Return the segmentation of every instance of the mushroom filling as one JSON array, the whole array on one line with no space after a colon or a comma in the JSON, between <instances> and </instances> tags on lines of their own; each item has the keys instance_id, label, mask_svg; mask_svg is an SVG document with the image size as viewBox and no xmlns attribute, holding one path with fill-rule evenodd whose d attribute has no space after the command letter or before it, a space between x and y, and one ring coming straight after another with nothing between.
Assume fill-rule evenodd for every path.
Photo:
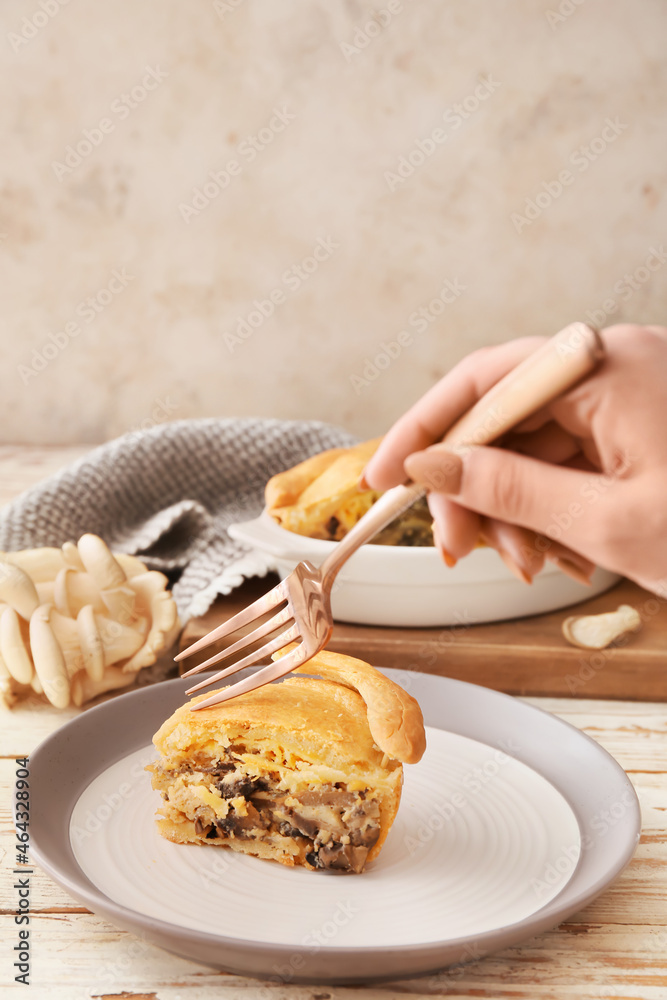
<instances>
[{"instance_id":1,"label":"mushroom filling","mask_svg":"<svg viewBox=\"0 0 667 1000\"><path fill-rule=\"evenodd\" d=\"M194 762L180 766L178 770L164 771L163 797L194 820L194 830L198 837L213 840L251 839L269 841L276 846L284 845L292 856L297 855L311 868L332 869L357 873L363 870L368 854L380 836L380 812L377 800L367 797L367 791L348 791L344 783L327 784L293 793L278 786L278 776L252 776L238 769L234 761L224 760L216 764L203 766ZM182 792L193 793L197 788L206 790L199 793L201 804L192 807L193 796L189 794L186 802Z\"/></svg>"}]
</instances>

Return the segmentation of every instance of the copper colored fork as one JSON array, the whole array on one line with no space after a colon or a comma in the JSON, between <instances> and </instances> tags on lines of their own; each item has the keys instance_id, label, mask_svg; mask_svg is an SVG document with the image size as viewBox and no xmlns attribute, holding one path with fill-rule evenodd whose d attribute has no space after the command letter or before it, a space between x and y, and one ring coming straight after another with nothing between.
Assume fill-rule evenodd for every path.
<instances>
[{"instance_id":1,"label":"copper colored fork","mask_svg":"<svg viewBox=\"0 0 667 1000\"><path fill-rule=\"evenodd\" d=\"M317 568L307 561L300 562L291 573L269 592L174 657L178 661L206 648L216 641L255 621L273 609L279 609L273 617L223 650L187 672L184 676L191 676L239 652L259 639L282 628L279 634L248 655L186 691L191 694L256 663L292 642L299 642L293 650L250 676L190 707L194 710L206 708L262 686L285 675L313 656L325 646L332 634L331 592L337 573L356 550L371 539L426 492L420 485L409 484L395 487L382 495ZM470 446L488 444L562 394L591 372L604 356L604 347L598 333L586 324L573 322L545 343L503 378L451 427L442 440L454 450L463 451Z\"/></svg>"}]
</instances>

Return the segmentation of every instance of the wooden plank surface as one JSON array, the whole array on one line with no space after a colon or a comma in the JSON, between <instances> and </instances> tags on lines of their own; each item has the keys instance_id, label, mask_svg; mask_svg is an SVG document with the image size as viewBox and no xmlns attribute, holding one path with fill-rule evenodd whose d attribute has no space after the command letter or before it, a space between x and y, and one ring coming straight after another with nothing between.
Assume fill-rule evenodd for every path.
<instances>
[{"instance_id":1,"label":"wooden plank surface","mask_svg":"<svg viewBox=\"0 0 667 1000\"><path fill-rule=\"evenodd\" d=\"M336 623L328 648L383 666L432 673L469 681L511 694L603 698L667 700L667 603L625 579L610 590L573 608L521 619L480 625L463 623L449 628L394 628ZM642 629L622 639L616 646L600 651L588 651L570 646L563 637L560 625L569 614L595 614L615 609L621 604L632 604L642 615ZM219 598L205 616L189 620L181 636L181 650L229 618L274 585L279 578L273 574L249 580L226 597ZM222 649L227 641L223 640L211 649Z\"/></svg>"}]
</instances>

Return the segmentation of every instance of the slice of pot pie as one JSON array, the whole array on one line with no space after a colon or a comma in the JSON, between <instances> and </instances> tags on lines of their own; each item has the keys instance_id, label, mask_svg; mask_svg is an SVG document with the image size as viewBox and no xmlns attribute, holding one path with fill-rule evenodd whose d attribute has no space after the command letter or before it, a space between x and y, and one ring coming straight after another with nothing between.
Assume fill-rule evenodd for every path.
<instances>
[{"instance_id":1,"label":"slice of pot pie","mask_svg":"<svg viewBox=\"0 0 667 1000\"><path fill-rule=\"evenodd\" d=\"M302 535L329 540L340 540L381 495L380 491L358 489L358 481L365 466L379 445L381 438L377 438L346 449L335 448L318 454L271 478L265 486L266 510L273 519L285 529ZM372 544L384 544L418 546L433 545L432 520L425 498L416 503L374 538Z\"/></svg>"},{"instance_id":2,"label":"slice of pot pie","mask_svg":"<svg viewBox=\"0 0 667 1000\"><path fill-rule=\"evenodd\" d=\"M417 762L426 748L423 721L419 704L400 687L363 661L323 650L298 671L320 677L294 677L264 687L208 709L193 712L190 706L208 693L180 707L162 726L153 739L161 757L149 766L153 787L163 794L157 823L160 834L176 843L215 845L293 866L359 873L380 851L398 810L402 781L402 762Z\"/></svg>"}]
</instances>

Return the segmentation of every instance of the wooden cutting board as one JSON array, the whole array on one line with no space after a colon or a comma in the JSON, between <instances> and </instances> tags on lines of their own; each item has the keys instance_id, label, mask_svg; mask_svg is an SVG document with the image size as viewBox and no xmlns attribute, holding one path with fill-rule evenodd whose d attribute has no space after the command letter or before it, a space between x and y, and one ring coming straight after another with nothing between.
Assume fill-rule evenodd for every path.
<instances>
[{"instance_id":1,"label":"wooden cutting board","mask_svg":"<svg viewBox=\"0 0 667 1000\"><path fill-rule=\"evenodd\" d=\"M410 628L336 624L328 649L364 659L378 666L421 671L464 680L516 695L667 701L667 603L625 579L609 591L572 608L506 622L438 628ZM643 623L639 631L623 638L615 646L598 652L571 647L562 636L561 625L567 615L597 613L614 610L621 604L630 604L640 612ZM249 580L228 596L219 598L205 616L188 621L180 640L181 650L221 623L279 582L273 574ZM186 667L202 659L201 654ZM212 647L211 653L226 643Z\"/></svg>"}]
</instances>

